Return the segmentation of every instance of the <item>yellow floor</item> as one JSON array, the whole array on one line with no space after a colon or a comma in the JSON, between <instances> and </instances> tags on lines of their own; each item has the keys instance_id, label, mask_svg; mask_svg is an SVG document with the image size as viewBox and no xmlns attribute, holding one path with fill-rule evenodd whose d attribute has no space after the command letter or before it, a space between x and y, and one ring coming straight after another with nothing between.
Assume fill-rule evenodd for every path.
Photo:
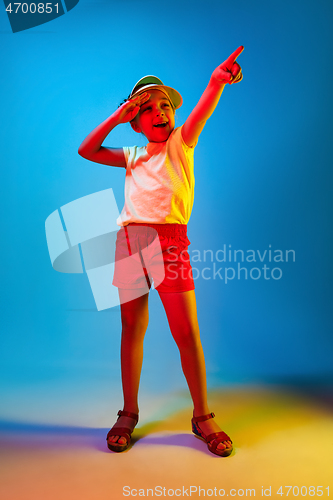
<instances>
[{"instance_id":1,"label":"yellow floor","mask_svg":"<svg viewBox=\"0 0 333 500\"><path fill-rule=\"evenodd\" d=\"M270 498L276 499L333 497L333 426L332 411L326 403L312 397L276 388L243 387L218 391L210 393L210 406L219 422L235 442L235 450L231 457L222 458L212 455L202 441L194 437L190 431L191 409L187 398L174 397L178 402L173 408L165 409L172 397L158 398L151 404L151 413L147 407L134 434L134 445L128 450L120 454L108 452L104 438L108 429L96 406L91 410L87 401L87 412L95 412L96 418L94 425L77 427L71 422L69 426L44 423L8 423L1 434L0 498L6 500L114 500L126 498L177 498L219 498L223 495L236 498L264 497L271 493ZM295 487L288 494L288 486ZM155 419L149 419L149 412Z\"/></svg>"}]
</instances>

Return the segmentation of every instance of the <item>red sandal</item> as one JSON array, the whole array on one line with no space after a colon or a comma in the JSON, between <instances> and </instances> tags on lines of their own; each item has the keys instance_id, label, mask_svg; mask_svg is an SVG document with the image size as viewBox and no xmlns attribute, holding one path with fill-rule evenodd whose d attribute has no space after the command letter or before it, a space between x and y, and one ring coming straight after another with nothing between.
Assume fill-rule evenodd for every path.
<instances>
[{"instance_id":1,"label":"red sandal","mask_svg":"<svg viewBox=\"0 0 333 500\"><path fill-rule=\"evenodd\" d=\"M131 440L131 435L133 431L131 429L124 427L117 427L116 423L108 433L106 439L108 448L112 451L117 452L121 452L125 450L129 447ZM122 416L126 416L131 418L135 420L137 425L139 419L138 415L130 412L119 410L117 414L118 418ZM113 436L125 437L128 443L120 444L118 442L112 443L108 443L108 437Z\"/></svg>"},{"instance_id":2,"label":"red sandal","mask_svg":"<svg viewBox=\"0 0 333 500\"><path fill-rule=\"evenodd\" d=\"M201 422L215 417L214 412L209 414L192 418L192 432L199 438L203 440L207 443L208 449L214 454L224 457L228 456L233 452L233 447L222 450L216 448L219 444L225 441L231 441L230 437L223 431L212 433L206 436L202 431L197 424L197 422Z\"/></svg>"}]
</instances>

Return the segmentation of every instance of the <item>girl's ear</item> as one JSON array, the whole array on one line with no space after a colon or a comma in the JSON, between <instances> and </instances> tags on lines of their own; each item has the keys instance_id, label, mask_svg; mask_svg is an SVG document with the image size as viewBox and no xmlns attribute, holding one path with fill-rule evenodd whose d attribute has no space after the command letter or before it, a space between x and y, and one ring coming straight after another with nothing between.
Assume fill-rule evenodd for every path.
<instances>
[{"instance_id":1,"label":"girl's ear","mask_svg":"<svg viewBox=\"0 0 333 500\"><path fill-rule=\"evenodd\" d=\"M139 126L136 122L137 121L132 120L134 121L130 122L130 126L131 124L132 129L138 133L142 132L141 131L141 128Z\"/></svg>"}]
</instances>

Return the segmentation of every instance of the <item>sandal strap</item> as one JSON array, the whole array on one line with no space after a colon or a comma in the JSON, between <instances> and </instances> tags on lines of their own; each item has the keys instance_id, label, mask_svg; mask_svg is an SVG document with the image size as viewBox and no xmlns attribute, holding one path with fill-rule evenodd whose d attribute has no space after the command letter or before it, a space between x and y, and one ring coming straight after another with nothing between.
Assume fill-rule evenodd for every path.
<instances>
[{"instance_id":1,"label":"sandal strap","mask_svg":"<svg viewBox=\"0 0 333 500\"><path fill-rule=\"evenodd\" d=\"M106 437L107 441L110 436L114 436L125 437L129 444L131 437L131 435L133 431L129 428L118 426L115 424L108 433ZM119 417L124 416L129 417L133 419L137 422L138 422L138 414L135 414L127 411L121 410L119 410L117 414L119 420Z\"/></svg>"},{"instance_id":2,"label":"sandal strap","mask_svg":"<svg viewBox=\"0 0 333 500\"><path fill-rule=\"evenodd\" d=\"M129 443L129 440L130 442L132 432L131 429L123 427L113 427L108 433L106 439L107 441L110 436L114 436L125 437Z\"/></svg>"},{"instance_id":3,"label":"sandal strap","mask_svg":"<svg viewBox=\"0 0 333 500\"><path fill-rule=\"evenodd\" d=\"M138 414L137 414L130 412L122 410L119 410L117 414L120 418L120 416L124 416L129 417L133 419L137 422L138 422L139 418Z\"/></svg>"},{"instance_id":4,"label":"sandal strap","mask_svg":"<svg viewBox=\"0 0 333 500\"><path fill-rule=\"evenodd\" d=\"M225 441L230 441L232 442L230 437L223 431L221 431L216 433L212 433L206 436L206 440L209 447L211 450L215 451L218 445L219 444Z\"/></svg>"},{"instance_id":5,"label":"sandal strap","mask_svg":"<svg viewBox=\"0 0 333 500\"><path fill-rule=\"evenodd\" d=\"M209 413L209 414L197 417L195 417L193 416L192 420L194 423L199 422L205 421L207 420L215 417L215 415L212 411L212 413Z\"/></svg>"}]
</instances>

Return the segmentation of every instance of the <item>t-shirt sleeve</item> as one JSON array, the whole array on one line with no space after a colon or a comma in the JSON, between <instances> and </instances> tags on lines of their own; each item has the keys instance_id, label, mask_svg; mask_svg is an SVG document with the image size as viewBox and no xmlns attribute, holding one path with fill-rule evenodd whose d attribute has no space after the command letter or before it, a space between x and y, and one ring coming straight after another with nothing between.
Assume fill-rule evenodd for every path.
<instances>
[{"instance_id":1,"label":"t-shirt sleeve","mask_svg":"<svg viewBox=\"0 0 333 500\"><path fill-rule=\"evenodd\" d=\"M186 144L182 136L182 126L180 126L175 129L172 135L172 142L173 146L177 148L182 150L186 157L191 158L193 158L194 150L195 147L197 143L193 146L191 147Z\"/></svg>"},{"instance_id":2,"label":"t-shirt sleeve","mask_svg":"<svg viewBox=\"0 0 333 500\"><path fill-rule=\"evenodd\" d=\"M188 181L191 185L193 183L194 167L194 147L190 147L186 144L181 135L181 127L175 129L170 137L169 141L168 150L168 155L171 161L174 165L178 165L183 170Z\"/></svg>"},{"instance_id":3,"label":"t-shirt sleeve","mask_svg":"<svg viewBox=\"0 0 333 500\"><path fill-rule=\"evenodd\" d=\"M134 149L130 147L123 147L123 150L125 158L126 164L126 168L127 168L129 163L129 159L131 155L131 149Z\"/></svg>"},{"instance_id":4,"label":"t-shirt sleeve","mask_svg":"<svg viewBox=\"0 0 333 500\"><path fill-rule=\"evenodd\" d=\"M129 168L133 168L133 166L137 158L141 155L144 148L136 146L132 146L134 147L123 147L124 156L125 156L126 165L126 169Z\"/></svg>"},{"instance_id":5,"label":"t-shirt sleeve","mask_svg":"<svg viewBox=\"0 0 333 500\"><path fill-rule=\"evenodd\" d=\"M183 125L176 130L179 130L180 138L180 140L184 148L190 150L194 150L197 144L197 140L193 146L188 146L185 142L182 135L182 131Z\"/></svg>"}]
</instances>

